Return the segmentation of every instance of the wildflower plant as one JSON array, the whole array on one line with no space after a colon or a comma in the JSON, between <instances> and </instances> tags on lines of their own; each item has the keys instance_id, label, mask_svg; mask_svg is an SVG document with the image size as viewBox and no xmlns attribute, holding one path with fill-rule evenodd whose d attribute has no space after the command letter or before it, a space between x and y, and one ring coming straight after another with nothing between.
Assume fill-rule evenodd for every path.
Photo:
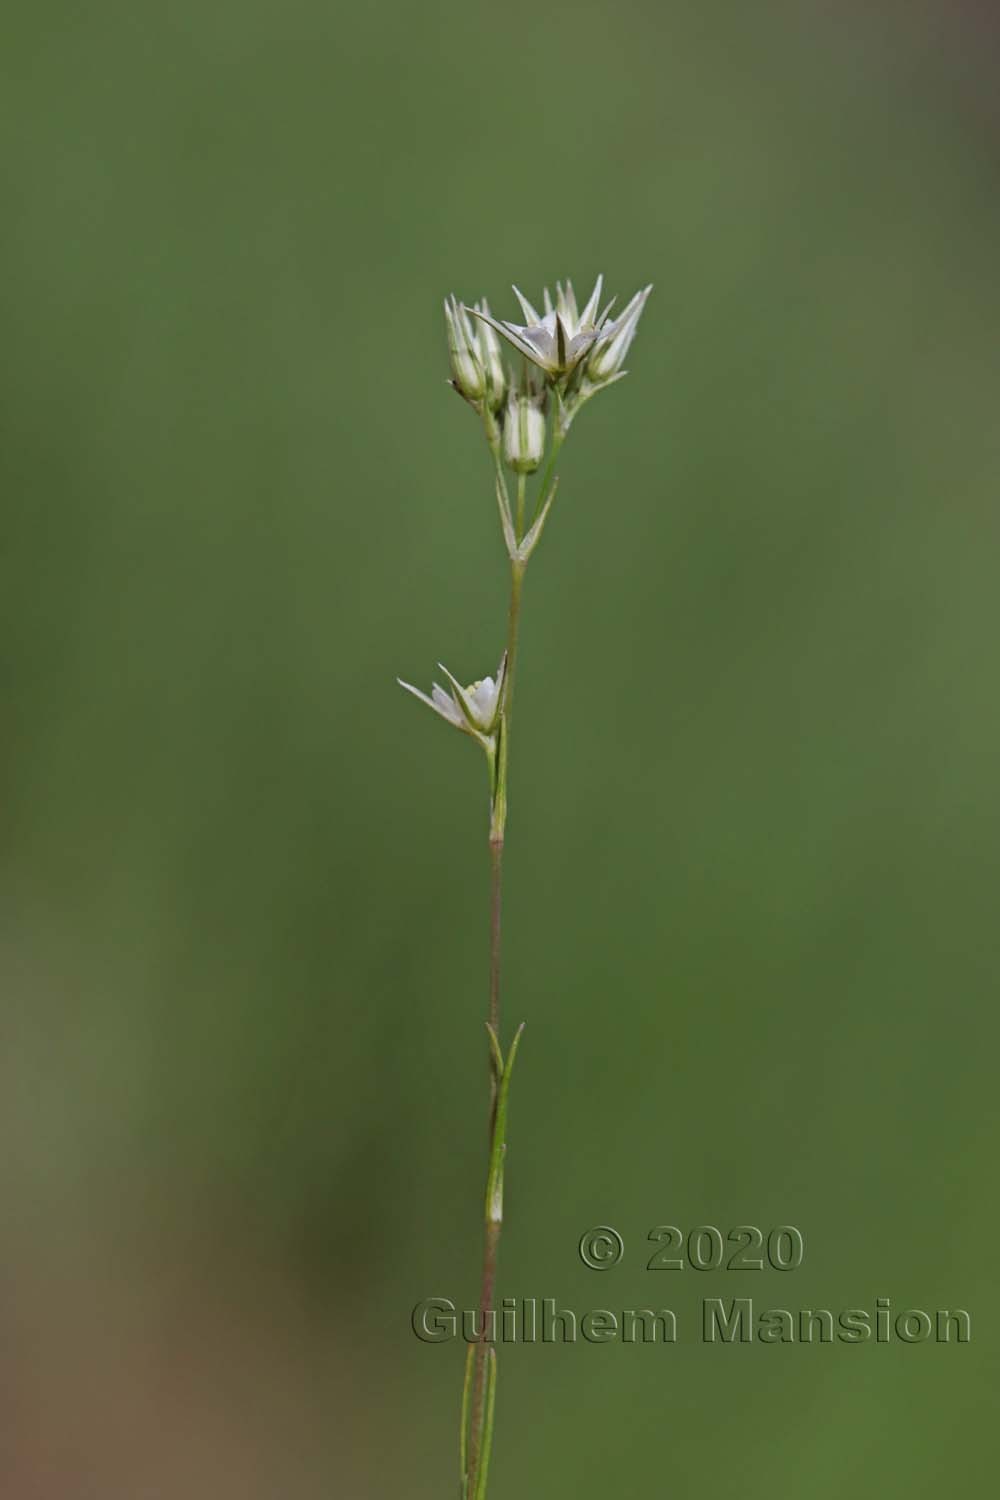
<instances>
[{"instance_id":1,"label":"wildflower plant","mask_svg":"<svg viewBox=\"0 0 1000 1500\"><path fill-rule=\"evenodd\" d=\"M478 1337L467 1352L460 1427L460 1500L485 1500L494 1422L497 1358L487 1334L493 1309L502 1218L508 1094L523 1027L519 1027L505 1053L500 1026L500 950L502 871L507 810L512 711L524 573L540 540L556 494L558 458L575 416L587 401L625 376L623 365L652 287L637 292L617 318L612 317L613 302L601 307L603 280L600 276L581 311L571 283L557 284L554 300L545 289L542 314L514 287L524 323L495 319L485 299L467 307L451 295L444 305L453 388L478 415L493 462L495 495L510 568L510 593L506 643L495 675L464 686L442 665L447 689L434 682L430 695L402 680L400 684L452 726L476 741L485 753L489 774L491 900L488 1019L490 1108L483 1264ZM503 364L504 343L518 356L511 370ZM528 479L540 470L530 500Z\"/></svg>"}]
</instances>

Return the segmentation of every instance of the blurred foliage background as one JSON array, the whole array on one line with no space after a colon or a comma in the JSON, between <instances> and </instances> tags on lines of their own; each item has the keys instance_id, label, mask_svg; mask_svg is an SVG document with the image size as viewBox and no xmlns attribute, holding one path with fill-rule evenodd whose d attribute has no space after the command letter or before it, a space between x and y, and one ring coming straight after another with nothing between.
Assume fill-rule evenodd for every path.
<instances>
[{"instance_id":1,"label":"blurred foliage background","mask_svg":"<svg viewBox=\"0 0 1000 1500\"><path fill-rule=\"evenodd\" d=\"M547 1494L933 1495L995 1459L993 1306L998 831L997 372L995 15L971 4L723 3L343 7L309 1L79 7L57 2L11 15L3 55L3 471L0 936L5 1439L0 1478L10 1500L453 1495L461 1352L413 1338L410 1307L430 1294L475 1303L484 1158L485 795L480 757L398 692L395 674L426 683L439 657L468 679L493 666L502 637L506 582L488 465L473 416L448 392L440 300L450 290L513 312L508 286L606 274L619 295L656 282L624 382L585 410L566 450L560 499L528 580L508 862L506 1017L529 1021L514 1092L500 1293L587 1308L673 1305L683 1328L677 1347L510 1348L502 1356L494 1495ZM704 1348L694 1334L703 1295L789 1306L967 1306L971 1345ZM807 1255L798 1273L646 1273L652 1225L799 1224ZM595 1222L620 1228L626 1261L601 1277L579 1264L576 1243Z\"/></svg>"}]
</instances>

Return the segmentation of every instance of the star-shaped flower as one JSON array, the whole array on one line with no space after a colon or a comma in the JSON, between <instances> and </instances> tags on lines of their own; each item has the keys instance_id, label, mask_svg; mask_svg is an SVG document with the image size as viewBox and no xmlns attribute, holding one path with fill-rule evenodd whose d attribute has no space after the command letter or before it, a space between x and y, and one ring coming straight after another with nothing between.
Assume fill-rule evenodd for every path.
<instances>
[{"instance_id":1,"label":"star-shaped flower","mask_svg":"<svg viewBox=\"0 0 1000 1500\"><path fill-rule=\"evenodd\" d=\"M499 663L495 679L489 676L466 687L462 686L443 664L438 665L451 687L450 693L434 682L430 696L400 678L399 684L431 708L450 724L473 737L490 753L494 747L494 736L500 714L506 670L507 655L505 651Z\"/></svg>"},{"instance_id":2,"label":"star-shaped flower","mask_svg":"<svg viewBox=\"0 0 1000 1500\"><path fill-rule=\"evenodd\" d=\"M612 304L597 314L604 278L599 275L591 295L581 313L578 309L572 283L557 284L554 305L547 288L544 292L544 315L540 315L517 288L513 287L526 321L525 325L495 319L488 313L476 307L465 310L495 329L516 349L541 368L553 380L561 379L572 372L598 339Z\"/></svg>"}]
</instances>

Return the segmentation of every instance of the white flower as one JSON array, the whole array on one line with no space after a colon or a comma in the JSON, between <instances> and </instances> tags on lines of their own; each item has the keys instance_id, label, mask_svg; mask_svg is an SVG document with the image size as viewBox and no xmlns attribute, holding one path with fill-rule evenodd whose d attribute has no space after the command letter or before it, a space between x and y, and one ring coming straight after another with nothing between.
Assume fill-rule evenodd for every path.
<instances>
[{"instance_id":1,"label":"white flower","mask_svg":"<svg viewBox=\"0 0 1000 1500\"><path fill-rule=\"evenodd\" d=\"M633 297L621 315L615 320L604 325L599 338L592 348L585 369L586 378L597 384L602 384L624 372L621 368L634 337L639 319L652 288L650 284Z\"/></svg>"},{"instance_id":2,"label":"white flower","mask_svg":"<svg viewBox=\"0 0 1000 1500\"><path fill-rule=\"evenodd\" d=\"M517 288L513 288L527 321L525 325L495 319L481 308L465 309L494 329L552 379L560 379L572 372L597 340L612 304L597 314L604 277L598 276L592 293L582 311L578 310L572 283L557 284L554 306L547 288L544 293L545 316L539 314Z\"/></svg>"},{"instance_id":3,"label":"white flower","mask_svg":"<svg viewBox=\"0 0 1000 1500\"><path fill-rule=\"evenodd\" d=\"M430 696L401 679L397 679L400 685L430 707L450 724L477 739L489 753L494 749L494 736L501 709L507 657L505 652L498 666L496 678L487 677L464 688L443 665L438 665L452 687L450 693L434 682Z\"/></svg>"}]
</instances>

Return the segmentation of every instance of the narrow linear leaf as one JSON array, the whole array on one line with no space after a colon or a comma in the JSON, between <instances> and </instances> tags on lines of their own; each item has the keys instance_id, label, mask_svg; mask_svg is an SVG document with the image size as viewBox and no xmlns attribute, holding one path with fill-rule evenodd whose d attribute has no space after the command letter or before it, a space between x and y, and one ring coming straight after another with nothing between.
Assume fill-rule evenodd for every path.
<instances>
[{"instance_id":1,"label":"narrow linear leaf","mask_svg":"<svg viewBox=\"0 0 1000 1500\"><path fill-rule=\"evenodd\" d=\"M460 1449L461 1499L466 1500L468 1492L468 1432L474 1369L475 1344L470 1344L467 1351L464 1380L461 1413Z\"/></svg>"},{"instance_id":2,"label":"narrow linear leaf","mask_svg":"<svg viewBox=\"0 0 1000 1500\"><path fill-rule=\"evenodd\" d=\"M485 1421L480 1458L473 1500L486 1500L488 1474L493 1436L497 1369L497 1358L495 1349L490 1347L488 1351L488 1367Z\"/></svg>"},{"instance_id":3,"label":"narrow linear leaf","mask_svg":"<svg viewBox=\"0 0 1000 1500\"><path fill-rule=\"evenodd\" d=\"M507 1112L511 1077L525 1023L522 1022L518 1028L510 1048L499 1086L488 1176L485 1208L487 1221L499 1222L502 1218L502 1196Z\"/></svg>"},{"instance_id":4,"label":"narrow linear leaf","mask_svg":"<svg viewBox=\"0 0 1000 1500\"><path fill-rule=\"evenodd\" d=\"M518 550L519 559L526 562L530 557L540 538L550 509L555 497L559 482L558 476L556 477L543 503L540 511L533 524L523 540Z\"/></svg>"},{"instance_id":5,"label":"narrow linear leaf","mask_svg":"<svg viewBox=\"0 0 1000 1500\"><path fill-rule=\"evenodd\" d=\"M502 1078L505 1067L504 1059L495 1030L490 1023L486 1022L486 1028L488 1033L496 1079L499 1083Z\"/></svg>"},{"instance_id":6,"label":"narrow linear leaf","mask_svg":"<svg viewBox=\"0 0 1000 1500\"><path fill-rule=\"evenodd\" d=\"M517 542L507 502L499 476L496 482L496 494L505 544L509 555L513 561L517 554Z\"/></svg>"}]
</instances>

